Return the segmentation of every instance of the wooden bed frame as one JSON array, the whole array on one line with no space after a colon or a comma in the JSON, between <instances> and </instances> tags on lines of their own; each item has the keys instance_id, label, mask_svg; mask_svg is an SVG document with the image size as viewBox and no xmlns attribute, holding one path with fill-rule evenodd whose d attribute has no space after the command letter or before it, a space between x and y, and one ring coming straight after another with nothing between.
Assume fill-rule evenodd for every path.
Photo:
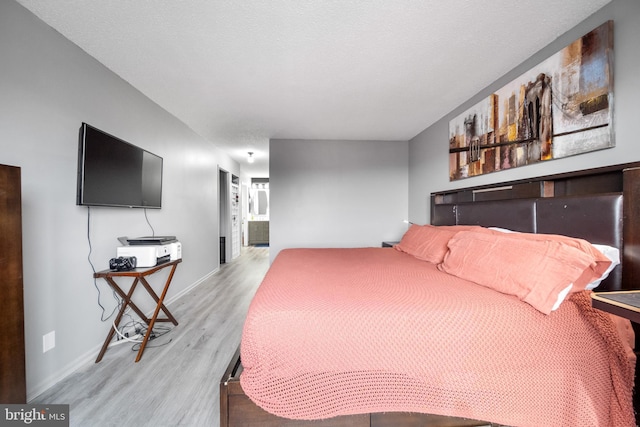
<instances>
[{"instance_id":1,"label":"wooden bed frame","mask_svg":"<svg viewBox=\"0 0 640 427\"><path fill-rule=\"evenodd\" d=\"M470 224L508 228L516 231L559 234L583 238L594 243L607 244L621 249L621 263L599 287L598 291L640 288L640 162L636 162L524 180L431 193L431 225ZM238 348L220 382L220 427L319 426L323 427L360 426L376 427L415 426L449 427L458 426L496 426L488 422L427 414L405 413L377 413L346 416L314 421L289 420L268 413L257 406L243 393L239 380L242 367ZM636 330L636 337L640 339L640 333Z\"/></svg>"}]
</instances>

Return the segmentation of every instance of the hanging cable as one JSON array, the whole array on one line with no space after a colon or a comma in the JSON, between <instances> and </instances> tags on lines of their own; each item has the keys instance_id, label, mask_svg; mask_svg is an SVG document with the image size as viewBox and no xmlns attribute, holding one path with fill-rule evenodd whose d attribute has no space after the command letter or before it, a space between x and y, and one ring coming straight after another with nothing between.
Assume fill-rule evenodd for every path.
<instances>
[{"instance_id":1,"label":"hanging cable","mask_svg":"<svg viewBox=\"0 0 640 427\"><path fill-rule=\"evenodd\" d=\"M113 295L117 303L112 312L106 318L105 315L106 310L100 301L101 297L101 293L95 277L96 270L94 265L91 259L92 249L90 234L90 225L91 213L89 205L87 208L87 238L89 249L87 259L91 267L94 274L93 282L96 289L98 293L97 302L102 311L101 316L101 321L104 322L113 316L113 315L120 304L120 300L114 290Z\"/></svg>"},{"instance_id":2,"label":"hanging cable","mask_svg":"<svg viewBox=\"0 0 640 427\"><path fill-rule=\"evenodd\" d=\"M147 223L151 229L152 233L152 236L155 236L155 231L148 218L147 214L147 210L148 209L144 208L144 212L145 218Z\"/></svg>"}]
</instances>

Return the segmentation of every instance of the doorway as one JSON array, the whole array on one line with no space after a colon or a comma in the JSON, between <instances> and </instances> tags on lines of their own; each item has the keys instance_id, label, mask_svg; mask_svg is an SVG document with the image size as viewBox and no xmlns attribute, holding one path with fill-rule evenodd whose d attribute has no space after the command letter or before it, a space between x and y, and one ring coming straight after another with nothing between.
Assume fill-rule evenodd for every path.
<instances>
[{"instance_id":1,"label":"doorway","mask_svg":"<svg viewBox=\"0 0 640 427\"><path fill-rule=\"evenodd\" d=\"M219 167L218 185L219 227L219 237L220 241L219 250L219 261L221 265L227 262L227 254L232 253L229 249L230 245L230 234L231 229L230 218L230 212L229 177L229 172L224 170Z\"/></svg>"}]
</instances>

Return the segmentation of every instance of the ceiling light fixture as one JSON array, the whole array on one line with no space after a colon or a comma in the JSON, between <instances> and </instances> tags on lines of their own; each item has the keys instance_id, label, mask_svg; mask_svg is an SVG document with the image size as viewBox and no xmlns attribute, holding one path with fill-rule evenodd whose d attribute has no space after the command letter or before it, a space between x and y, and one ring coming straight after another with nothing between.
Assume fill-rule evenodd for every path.
<instances>
[{"instance_id":1,"label":"ceiling light fixture","mask_svg":"<svg viewBox=\"0 0 640 427\"><path fill-rule=\"evenodd\" d=\"M248 152L248 157L247 159L248 163L254 163L255 158L253 156L253 152Z\"/></svg>"}]
</instances>

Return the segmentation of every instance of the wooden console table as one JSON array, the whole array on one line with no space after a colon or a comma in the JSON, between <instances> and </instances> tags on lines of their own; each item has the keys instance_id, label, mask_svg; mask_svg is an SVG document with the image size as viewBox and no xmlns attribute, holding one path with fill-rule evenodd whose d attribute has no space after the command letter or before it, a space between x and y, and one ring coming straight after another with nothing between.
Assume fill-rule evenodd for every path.
<instances>
[{"instance_id":1,"label":"wooden console table","mask_svg":"<svg viewBox=\"0 0 640 427\"><path fill-rule=\"evenodd\" d=\"M95 363L100 362L106 351L125 312L129 305L135 312L148 326L147 330L141 343L135 362L138 362L141 358L152 331L155 322L171 322L176 326L179 324L163 303L178 263L182 262L181 258L173 261L168 262L149 268L138 268L128 271L118 271L104 270L94 274L94 278L104 278L118 295L123 299L123 303L112 327L111 327ZM141 311L131 299L138 283L141 283L148 293L156 302L156 308L151 318L149 318ZM146 277L151 275L167 267L172 267L160 296L157 295L147 280ZM129 277L134 279L129 289L126 294L113 278L117 277ZM167 318L158 318L160 311L164 312Z\"/></svg>"}]
</instances>

